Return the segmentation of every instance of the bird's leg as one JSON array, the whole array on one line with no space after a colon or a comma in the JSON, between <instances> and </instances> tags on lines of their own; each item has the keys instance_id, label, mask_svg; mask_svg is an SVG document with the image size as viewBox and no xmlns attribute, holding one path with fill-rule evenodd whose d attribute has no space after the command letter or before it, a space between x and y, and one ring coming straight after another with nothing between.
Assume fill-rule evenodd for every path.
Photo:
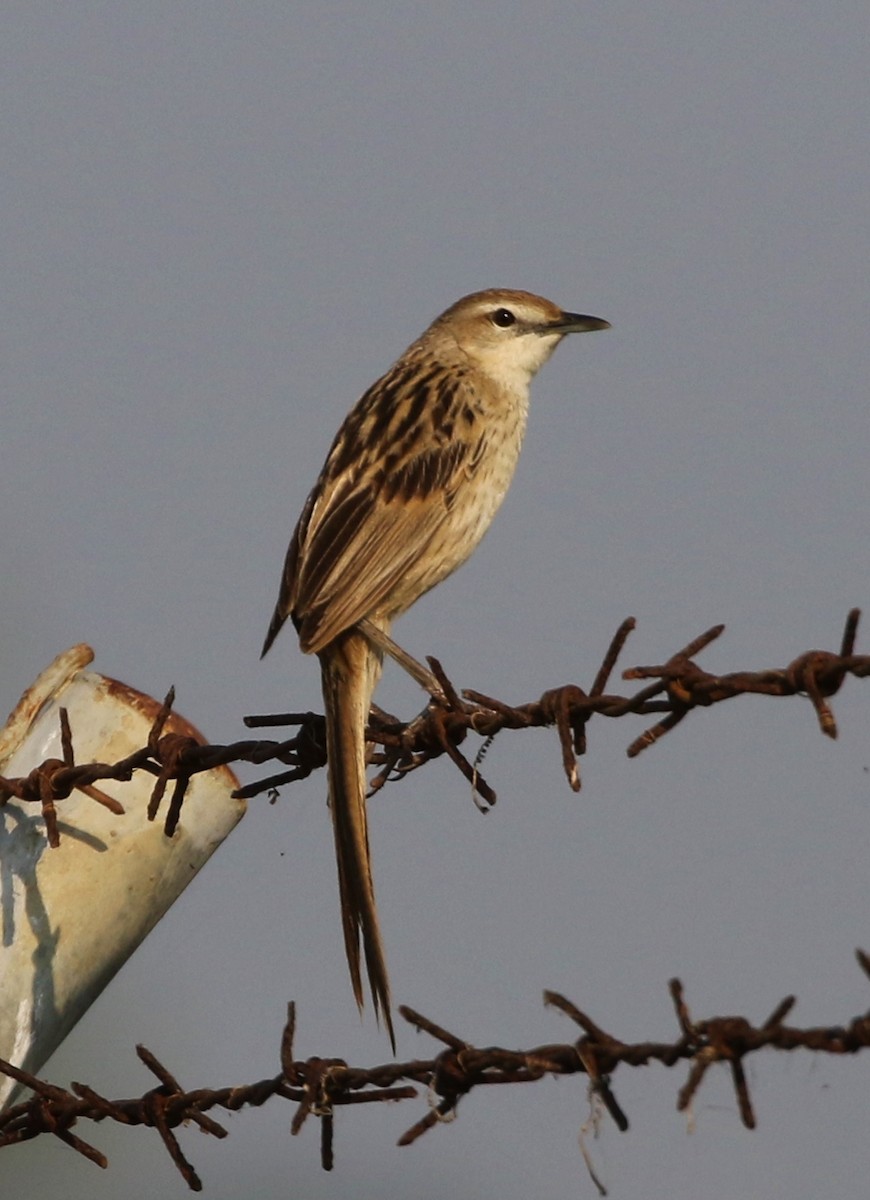
<instances>
[{"instance_id":1,"label":"bird's leg","mask_svg":"<svg viewBox=\"0 0 870 1200\"><path fill-rule=\"evenodd\" d=\"M369 641L373 646L389 656L396 662L432 697L437 700L444 700L443 689L432 672L404 650L381 629L366 618L361 618L356 627Z\"/></svg>"}]
</instances>

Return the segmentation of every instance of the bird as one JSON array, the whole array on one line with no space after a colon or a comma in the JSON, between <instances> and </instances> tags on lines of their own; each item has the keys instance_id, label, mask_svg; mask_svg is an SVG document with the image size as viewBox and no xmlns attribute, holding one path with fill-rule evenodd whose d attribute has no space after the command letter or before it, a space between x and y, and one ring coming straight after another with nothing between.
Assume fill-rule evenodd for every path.
<instances>
[{"instance_id":1,"label":"bird","mask_svg":"<svg viewBox=\"0 0 870 1200\"><path fill-rule=\"evenodd\" d=\"M522 290L488 289L465 296L445 310L358 401L341 426L295 528L284 563L279 594L260 657L265 656L288 617L296 628L301 651L319 656L326 723L328 795L333 824L345 948L355 1000L362 1013L361 942L376 1019L382 1018L395 1052L389 981L373 883L366 810L366 726L384 655L398 649L389 637L392 622L461 565L475 550L505 496L514 473L526 427L531 379L567 334L610 328L606 320L563 310L553 302Z\"/></svg>"}]
</instances>

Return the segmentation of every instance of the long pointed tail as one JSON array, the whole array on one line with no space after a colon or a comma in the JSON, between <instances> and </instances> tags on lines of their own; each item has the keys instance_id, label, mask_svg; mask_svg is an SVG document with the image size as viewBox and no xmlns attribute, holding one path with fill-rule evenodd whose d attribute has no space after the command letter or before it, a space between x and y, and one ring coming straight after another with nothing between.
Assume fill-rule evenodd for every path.
<instances>
[{"instance_id":1,"label":"long pointed tail","mask_svg":"<svg viewBox=\"0 0 870 1200\"><path fill-rule=\"evenodd\" d=\"M327 732L329 798L335 837L345 947L355 998L361 1010L363 1005L360 959L361 938L375 1011L381 1015L395 1052L395 1043L390 1008L390 988L373 886L366 817L365 729L373 691L380 672L380 658L363 635L349 631L320 652Z\"/></svg>"}]
</instances>

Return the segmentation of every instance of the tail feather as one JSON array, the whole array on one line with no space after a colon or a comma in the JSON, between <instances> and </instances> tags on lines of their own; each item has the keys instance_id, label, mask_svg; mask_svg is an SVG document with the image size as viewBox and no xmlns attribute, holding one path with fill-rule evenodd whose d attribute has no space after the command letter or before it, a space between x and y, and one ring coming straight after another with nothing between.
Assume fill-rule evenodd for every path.
<instances>
[{"instance_id":1,"label":"tail feather","mask_svg":"<svg viewBox=\"0 0 870 1200\"><path fill-rule=\"evenodd\" d=\"M396 1050L390 1008L390 987L372 880L366 810L365 730L372 694L380 672L380 657L361 633L346 633L320 653L327 731L329 798L334 830L345 946L354 994L359 1008L363 1007L360 944L361 940L376 1015L380 1015Z\"/></svg>"}]
</instances>

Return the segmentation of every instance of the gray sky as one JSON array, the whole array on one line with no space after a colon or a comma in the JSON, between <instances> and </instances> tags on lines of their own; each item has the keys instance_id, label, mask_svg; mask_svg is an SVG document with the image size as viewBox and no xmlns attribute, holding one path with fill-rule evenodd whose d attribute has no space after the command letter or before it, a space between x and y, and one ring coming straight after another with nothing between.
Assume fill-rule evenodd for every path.
<instances>
[{"instance_id":1,"label":"gray sky","mask_svg":"<svg viewBox=\"0 0 870 1200\"><path fill-rule=\"evenodd\" d=\"M836 648L847 609L867 604L868 154L867 4L797 2L406 5L140 3L31 3L8 6L1 25L3 395L0 489L5 528L0 596L3 712L56 652L83 638L97 649L96 667L159 697L174 682L180 710L217 742L243 737L243 713L320 706L318 672L286 631L264 664L257 661L292 526L344 412L436 313L465 292L488 286L523 287L613 322L611 333L568 341L535 383L528 440L512 492L474 561L404 617L395 634L413 654L436 653L456 682L520 703L561 682L589 685L614 627L629 613L640 620L621 665L660 661L713 622L726 621L728 633L701 661L715 671L781 666L809 647ZM376 883L395 995L476 1044L529 1045L572 1038L570 1024L540 1006L543 987L561 990L622 1039L675 1036L665 981L680 974L696 1018L735 1011L761 1021L786 992L799 994L794 1023L839 1023L867 1007L867 988L851 952L870 943L867 919L868 693L852 681L835 703L840 741L823 740L807 703L743 699L695 718L637 761L623 755L641 721L593 724L580 797L567 790L553 732L504 735L485 759L500 804L483 819L454 768L440 762L370 805ZM323 777L253 805L245 821L69 1038L45 1074L127 1096L151 1086L132 1049L143 1040L190 1086L235 1084L274 1073L286 1000L299 1003L298 1051L374 1065L390 1051L370 1014L359 1024L346 978ZM320 1173L315 1128L289 1142L289 1108L231 1118L228 1143L182 1134L211 1199L257 1196L593 1196L575 1141L589 1106L577 1078L470 1096L456 1121L406 1151L393 1145L427 1103L338 1114L336 1172ZM724 1071L699 1094L691 1138L673 1104L686 1069L618 1072L615 1090L633 1125L623 1137L606 1121L592 1156L613 1197L866 1196L866 1063L769 1054L749 1064L759 1131L742 1130ZM135 1197L188 1194L153 1136L93 1126L81 1129L111 1156L106 1175L47 1139L2 1153L8 1195ZM389 670L378 701L409 716L420 704L415 688ZM399 1056L430 1056L434 1045L399 1025Z\"/></svg>"}]
</instances>

